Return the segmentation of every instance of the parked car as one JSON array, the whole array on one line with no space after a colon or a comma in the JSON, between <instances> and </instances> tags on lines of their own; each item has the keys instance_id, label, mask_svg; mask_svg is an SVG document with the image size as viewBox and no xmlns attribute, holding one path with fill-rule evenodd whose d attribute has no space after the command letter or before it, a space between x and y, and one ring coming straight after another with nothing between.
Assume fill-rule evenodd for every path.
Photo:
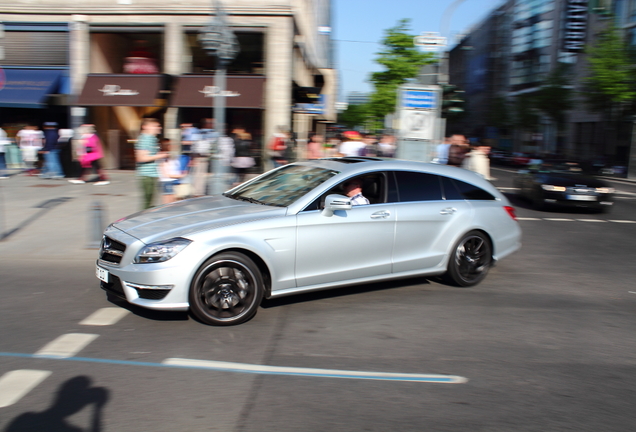
<instances>
[{"instance_id":1,"label":"parked car","mask_svg":"<svg viewBox=\"0 0 636 432\"><path fill-rule=\"evenodd\" d=\"M545 162L535 169L527 169L519 170L514 180L514 185L518 190L518 195L532 202L535 208L540 210L550 205L593 208L602 211L609 211L614 203L613 195L615 191L608 183L585 173L578 163L560 161L555 163Z\"/></svg>"},{"instance_id":2,"label":"parked car","mask_svg":"<svg viewBox=\"0 0 636 432\"><path fill-rule=\"evenodd\" d=\"M456 167L415 162L361 157L348 157L313 160L286 165L263 174L218 196L195 198L150 209L116 221L105 230L95 271L103 289L135 305L156 310L188 310L205 324L228 325L244 322L255 314L262 299L343 286L416 276L443 275L450 283L460 286L474 286L483 280L494 262L507 256L520 247L521 232L513 210L505 196L479 175ZM369 205L353 205L350 197L344 195L343 184L354 178L361 179L363 195L370 201Z\"/></svg>"}]
</instances>

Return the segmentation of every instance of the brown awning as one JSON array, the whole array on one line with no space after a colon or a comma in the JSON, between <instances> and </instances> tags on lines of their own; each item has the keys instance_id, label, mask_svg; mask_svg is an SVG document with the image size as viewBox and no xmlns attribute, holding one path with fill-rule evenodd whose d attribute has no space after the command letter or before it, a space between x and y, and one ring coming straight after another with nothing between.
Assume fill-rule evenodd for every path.
<instances>
[{"instance_id":1,"label":"brown awning","mask_svg":"<svg viewBox=\"0 0 636 432\"><path fill-rule=\"evenodd\" d=\"M173 107L207 107L212 108L214 104L214 98L220 94L219 90L214 84L214 75L183 75L176 78L178 79L169 105ZM227 76L225 96L226 94L226 107L231 108L257 108L261 109L264 107L263 98L263 92L265 77L261 76Z\"/></svg>"},{"instance_id":2,"label":"brown awning","mask_svg":"<svg viewBox=\"0 0 636 432\"><path fill-rule=\"evenodd\" d=\"M77 105L82 106L156 106L162 104L160 92L163 88L166 76L160 75L109 74L89 74L78 100Z\"/></svg>"}]
</instances>

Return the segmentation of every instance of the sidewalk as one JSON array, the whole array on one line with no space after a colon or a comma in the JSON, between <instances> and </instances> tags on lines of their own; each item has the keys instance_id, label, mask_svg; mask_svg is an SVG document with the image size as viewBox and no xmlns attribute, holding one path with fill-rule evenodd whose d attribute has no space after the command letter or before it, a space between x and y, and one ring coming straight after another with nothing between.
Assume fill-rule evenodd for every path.
<instances>
[{"instance_id":1,"label":"sidewalk","mask_svg":"<svg viewBox=\"0 0 636 432\"><path fill-rule=\"evenodd\" d=\"M96 186L91 183L77 185L69 183L66 179L56 180L41 179L23 174L14 174L6 179L0 179L0 260L9 259L64 260L83 258L97 259L97 249L87 247L98 240L96 227L93 206L98 204L103 209L102 214L101 232L111 222L141 209L140 189L134 171L108 171L111 183L103 186Z\"/></svg>"}]
</instances>

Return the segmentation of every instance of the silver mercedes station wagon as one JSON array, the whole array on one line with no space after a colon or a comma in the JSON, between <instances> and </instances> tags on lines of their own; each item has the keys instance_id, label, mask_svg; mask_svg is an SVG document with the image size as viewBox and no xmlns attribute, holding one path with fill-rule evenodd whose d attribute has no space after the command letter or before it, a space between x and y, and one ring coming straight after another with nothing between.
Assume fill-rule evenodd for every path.
<instances>
[{"instance_id":1,"label":"silver mercedes station wagon","mask_svg":"<svg viewBox=\"0 0 636 432\"><path fill-rule=\"evenodd\" d=\"M521 231L509 202L493 185L475 173L455 167L408 161L355 157L346 157L298 162L269 171L220 195L190 199L146 210L114 222L105 231L97 262L96 273L104 290L138 306L159 310L190 311L199 320L212 325L230 325L245 322L255 315L262 299L336 287L409 277L443 275L450 284L467 287L482 281L493 263L520 248ZM346 195L348 181L355 180L369 204Z\"/></svg>"}]
</instances>

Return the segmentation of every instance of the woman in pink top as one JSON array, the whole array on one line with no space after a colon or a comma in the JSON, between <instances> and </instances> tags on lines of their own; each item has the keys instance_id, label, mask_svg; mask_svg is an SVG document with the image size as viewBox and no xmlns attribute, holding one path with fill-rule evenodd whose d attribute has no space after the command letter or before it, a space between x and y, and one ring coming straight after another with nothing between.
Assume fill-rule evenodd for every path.
<instances>
[{"instance_id":1,"label":"woman in pink top","mask_svg":"<svg viewBox=\"0 0 636 432\"><path fill-rule=\"evenodd\" d=\"M98 180L94 183L96 186L105 185L110 183L99 162L104 156L101 142L95 132L94 125L88 124L81 126L80 133L82 134L81 145L78 151L79 155L79 159L82 169L82 173L79 179L75 180L68 180L72 183L79 184L85 183L87 175L92 171L98 175Z\"/></svg>"},{"instance_id":2,"label":"woman in pink top","mask_svg":"<svg viewBox=\"0 0 636 432\"><path fill-rule=\"evenodd\" d=\"M324 157L323 150L323 142L324 140L322 135L312 133L309 137L309 140L307 144L307 159L318 159Z\"/></svg>"}]
</instances>

